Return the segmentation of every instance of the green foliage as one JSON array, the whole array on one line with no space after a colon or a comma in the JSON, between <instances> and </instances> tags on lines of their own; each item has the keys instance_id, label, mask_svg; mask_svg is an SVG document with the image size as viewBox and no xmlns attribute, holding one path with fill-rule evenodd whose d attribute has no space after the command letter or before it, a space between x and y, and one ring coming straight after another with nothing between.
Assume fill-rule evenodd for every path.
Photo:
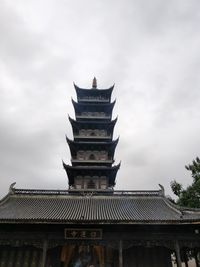
<instances>
[{"instance_id":1,"label":"green foliage","mask_svg":"<svg viewBox=\"0 0 200 267\"><path fill-rule=\"evenodd\" d=\"M174 194L178 196L176 203L181 206L196 208L200 208L200 160L197 156L197 158L191 162L193 163L186 166L184 167L189 171L191 171L193 180L192 184L190 185L185 189L183 189L183 186L179 183L175 181L175 180L171 182L171 188Z\"/></svg>"},{"instance_id":2,"label":"green foliage","mask_svg":"<svg viewBox=\"0 0 200 267\"><path fill-rule=\"evenodd\" d=\"M182 191L182 185L179 183L175 181L177 180L173 180L170 184L172 190L174 194L178 196L179 197Z\"/></svg>"},{"instance_id":3,"label":"green foliage","mask_svg":"<svg viewBox=\"0 0 200 267\"><path fill-rule=\"evenodd\" d=\"M191 165L190 164L187 166L185 166L186 169L192 172L192 175L194 182L198 182L200 179L200 159L197 157L195 161L194 159Z\"/></svg>"}]
</instances>

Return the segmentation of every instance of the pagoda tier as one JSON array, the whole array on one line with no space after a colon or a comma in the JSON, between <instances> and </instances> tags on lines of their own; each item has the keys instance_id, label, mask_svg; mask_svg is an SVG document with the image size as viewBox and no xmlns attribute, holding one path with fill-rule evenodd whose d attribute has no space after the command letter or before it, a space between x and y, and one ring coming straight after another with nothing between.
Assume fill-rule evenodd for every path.
<instances>
[{"instance_id":1,"label":"pagoda tier","mask_svg":"<svg viewBox=\"0 0 200 267\"><path fill-rule=\"evenodd\" d=\"M118 139L108 142L96 142L92 141L88 142L82 141L73 141L69 139L66 137L67 142L69 146L72 158L71 161L73 166L78 164L83 165L102 165L111 166L114 161L114 154L116 146L118 142Z\"/></svg>"},{"instance_id":2,"label":"pagoda tier","mask_svg":"<svg viewBox=\"0 0 200 267\"><path fill-rule=\"evenodd\" d=\"M107 89L98 89L94 88L90 89L83 89L79 87L75 84L74 85L76 91L77 97L77 101L80 103L84 102L99 103L110 103L111 99L112 92L114 87L114 85L111 87Z\"/></svg>"},{"instance_id":3,"label":"pagoda tier","mask_svg":"<svg viewBox=\"0 0 200 267\"><path fill-rule=\"evenodd\" d=\"M115 183L116 174L120 167L120 164L116 165L112 167L92 166L72 166L68 165L63 162L63 166L68 176L68 180L69 186L73 189L95 189L93 188L100 189L107 189L110 187L114 187Z\"/></svg>"},{"instance_id":4,"label":"pagoda tier","mask_svg":"<svg viewBox=\"0 0 200 267\"><path fill-rule=\"evenodd\" d=\"M115 120L104 122L99 121L95 123L90 121L76 121L69 117L69 120L72 126L74 140L94 140L103 141L108 140L108 141L112 140L113 136L113 132L115 124L116 124L117 118Z\"/></svg>"},{"instance_id":5,"label":"pagoda tier","mask_svg":"<svg viewBox=\"0 0 200 267\"><path fill-rule=\"evenodd\" d=\"M74 105L75 115L77 120L83 120L87 119L91 120L111 120L112 116L112 111L116 101L115 101L111 103L97 103L99 104L91 103L79 103L75 102L72 98L73 107Z\"/></svg>"}]
</instances>

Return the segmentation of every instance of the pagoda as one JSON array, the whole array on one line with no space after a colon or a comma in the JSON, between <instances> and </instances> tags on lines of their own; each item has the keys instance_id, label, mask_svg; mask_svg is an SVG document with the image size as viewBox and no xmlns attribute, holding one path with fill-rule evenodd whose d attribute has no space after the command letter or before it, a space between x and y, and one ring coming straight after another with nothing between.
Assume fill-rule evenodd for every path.
<instances>
[{"instance_id":1,"label":"pagoda","mask_svg":"<svg viewBox=\"0 0 200 267\"><path fill-rule=\"evenodd\" d=\"M73 140L70 140L67 136L66 138L71 154L71 165L66 165L63 161L63 166L68 176L69 192L91 191L112 193L115 182L117 172L120 166L120 164L113 166L114 160L114 153L119 139L113 140L113 133L115 124L117 119L112 120L112 113L115 102L111 102L111 97L114 86L107 89L97 89L97 81L94 77L91 89L83 89L74 84L77 97L77 102L72 100L75 112L75 120L70 117L69 118L72 127L73 135Z\"/></svg>"}]
</instances>

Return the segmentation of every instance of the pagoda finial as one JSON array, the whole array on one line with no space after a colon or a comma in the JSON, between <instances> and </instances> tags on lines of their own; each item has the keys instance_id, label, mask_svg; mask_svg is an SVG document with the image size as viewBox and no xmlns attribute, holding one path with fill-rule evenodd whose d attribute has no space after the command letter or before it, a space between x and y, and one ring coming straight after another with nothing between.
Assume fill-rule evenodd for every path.
<instances>
[{"instance_id":1,"label":"pagoda finial","mask_svg":"<svg viewBox=\"0 0 200 267\"><path fill-rule=\"evenodd\" d=\"M92 88L95 89L97 88L97 80L95 76L93 79L92 86Z\"/></svg>"}]
</instances>

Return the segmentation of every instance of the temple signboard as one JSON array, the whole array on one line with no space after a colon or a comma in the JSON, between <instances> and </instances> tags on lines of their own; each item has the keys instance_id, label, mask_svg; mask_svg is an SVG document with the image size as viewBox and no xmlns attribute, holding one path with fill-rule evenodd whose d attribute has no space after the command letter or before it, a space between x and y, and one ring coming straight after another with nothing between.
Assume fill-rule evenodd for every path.
<instances>
[{"instance_id":1,"label":"temple signboard","mask_svg":"<svg viewBox=\"0 0 200 267\"><path fill-rule=\"evenodd\" d=\"M64 235L65 239L97 239L102 239L102 229L87 229L73 228L69 228L64 230Z\"/></svg>"}]
</instances>

